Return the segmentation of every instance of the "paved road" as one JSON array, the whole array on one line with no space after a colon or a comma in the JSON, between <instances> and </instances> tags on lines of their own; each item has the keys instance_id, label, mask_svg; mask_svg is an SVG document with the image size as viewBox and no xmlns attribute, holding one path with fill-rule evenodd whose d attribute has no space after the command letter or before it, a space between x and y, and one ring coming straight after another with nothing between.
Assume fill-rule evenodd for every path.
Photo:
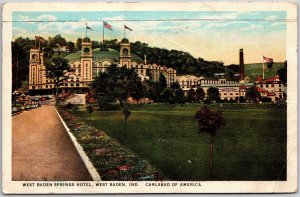
<instances>
[{"instance_id":1,"label":"paved road","mask_svg":"<svg viewBox=\"0 0 300 197\"><path fill-rule=\"evenodd\" d=\"M92 179L76 150L57 114L54 106L42 106L42 107L34 109L30 111L26 111L12 118L13 133L12 138L12 176L14 181L83 181L88 180L92 181Z\"/></svg>"}]
</instances>

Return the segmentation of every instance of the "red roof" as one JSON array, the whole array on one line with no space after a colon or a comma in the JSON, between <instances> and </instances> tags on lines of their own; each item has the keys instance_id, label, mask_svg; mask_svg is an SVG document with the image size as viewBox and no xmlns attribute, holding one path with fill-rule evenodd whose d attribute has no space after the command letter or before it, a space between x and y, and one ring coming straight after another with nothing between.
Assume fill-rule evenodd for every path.
<instances>
[{"instance_id":1,"label":"red roof","mask_svg":"<svg viewBox=\"0 0 300 197\"><path fill-rule=\"evenodd\" d=\"M263 80L264 79L260 76L259 75L256 79L257 82L262 82Z\"/></svg>"},{"instance_id":2,"label":"red roof","mask_svg":"<svg viewBox=\"0 0 300 197\"><path fill-rule=\"evenodd\" d=\"M258 87L256 87L256 89L258 92L267 93L268 91L262 88Z\"/></svg>"},{"instance_id":3,"label":"red roof","mask_svg":"<svg viewBox=\"0 0 300 197\"><path fill-rule=\"evenodd\" d=\"M268 78L269 79L265 79L265 80L267 83L279 81L280 80L278 75L276 75L276 76Z\"/></svg>"},{"instance_id":4,"label":"red roof","mask_svg":"<svg viewBox=\"0 0 300 197\"><path fill-rule=\"evenodd\" d=\"M246 87L243 83L240 87L240 89L246 89L247 87L247 85Z\"/></svg>"},{"instance_id":5,"label":"red roof","mask_svg":"<svg viewBox=\"0 0 300 197\"><path fill-rule=\"evenodd\" d=\"M256 80L257 83L269 83L276 82L280 81L280 79L278 75L274 75L276 76L272 77L262 80L264 79L260 76L257 77Z\"/></svg>"},{"instance_id":6,"label":"red roof","mask_svg":"<svg viewBox=\"0 0 300 197\"><path fill-rule=\"evenodd\" d=\"M266 93L268 97L269 96L275 96L275 93L273 92L269 92L269 91L259 87L256 87L257 91L260 93Z\"/></svg>"}]
</instances>

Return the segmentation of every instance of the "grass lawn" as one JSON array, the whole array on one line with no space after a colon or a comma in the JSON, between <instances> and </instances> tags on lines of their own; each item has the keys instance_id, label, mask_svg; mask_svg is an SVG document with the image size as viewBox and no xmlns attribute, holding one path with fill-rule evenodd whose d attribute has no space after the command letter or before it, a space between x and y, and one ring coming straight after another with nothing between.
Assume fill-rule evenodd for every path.
<instances>
[{"instance_id":1,"label":"grass lawn","mask_svg":"<svg viewBox=\"0 0 300 197\"><path fill-rule=\"evenodd\" d=\"M131 149L141 157L146 159L153 165L162 170L163 173L172 180L210 180L209 175L209 136L205 133L199 133L197 127L196 121L193 117L196 111L201 105L197 104L172 105L168 104L151 104L144 106L131 106L132 113L128 120L126 134L126 139L123 138L123 114L119 111L95 111L92 116L91 124L104 131L109 135L117 139ZM286 107L271 106L270 104L251 105L247 104L224 104L223 107L216 105L212 107L221 109L227 124L225 127L219 130L217 135L214 139L214 157L213 180L286 180ZM73 113L89 122L89 117L87 111L77 111Z\"/></svg>"}]
</instances>

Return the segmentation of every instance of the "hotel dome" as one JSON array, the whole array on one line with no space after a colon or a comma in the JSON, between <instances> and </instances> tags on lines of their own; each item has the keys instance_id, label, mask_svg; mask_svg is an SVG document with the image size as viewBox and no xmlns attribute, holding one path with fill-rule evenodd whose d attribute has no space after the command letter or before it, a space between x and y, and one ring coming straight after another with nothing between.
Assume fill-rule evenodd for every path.
<instances>
[{"instance_id":1,"label":"hotel dome","mask_svg":"<svg viewBox=\"0 0 300 197\"><path fill-rule=\"evenodd\" d=\"M96 48L92 50L93 60L95 62L102 62L107 61L111 63L114 63L119 62L120 53L117 51L111 48ZM70 63L76 62L81 60L81 56L82 52L81 51L77 51L79 52L72 53L64 57L70 61ZM132 53L131 54L132 62L141 63L144 61L138 56Z\"/></svg>"}]
</instances>

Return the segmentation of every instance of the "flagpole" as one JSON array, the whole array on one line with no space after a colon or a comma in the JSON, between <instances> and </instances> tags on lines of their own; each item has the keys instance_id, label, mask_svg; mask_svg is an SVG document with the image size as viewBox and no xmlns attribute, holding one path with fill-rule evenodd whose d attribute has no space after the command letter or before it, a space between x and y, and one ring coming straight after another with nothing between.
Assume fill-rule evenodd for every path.
<instances>
[{"instance_id":1,"label":"flagpole","mask_svg":"<svg viewBox=\"0 0 300 197\"><path fill-rule=\"evenodd\" d=\"M125 31L126 33L125 27L124 25L124 38L126 38L126 34Z\"/></svg>"},{"instance_id":2,"label":"flagpole","mask_svg":"<svg viewBox=\"0 0 300 197\"><path fill-rule=\"evenodd\" d=\"M104 20L103 22L103 48L104 46Z\"/></svg>"},{"instance_id":3,"label":"flagpole","mask_svg":"<svg viewBox=\"0 0 300 197\"><path fill-rule=\"evenodd\" d=\"M86 38L87 36L87 21L86 23Z\"/></svg>"},{"instance_id":4,"label":"flagpole","mask_svg":"<svg viewBox=\"0 0 300 197\"><path fill-rule=\"evenodd\" d=\"M263 58L263 81L264 79L264 56Z\"/></svg>"}]
</instances>

